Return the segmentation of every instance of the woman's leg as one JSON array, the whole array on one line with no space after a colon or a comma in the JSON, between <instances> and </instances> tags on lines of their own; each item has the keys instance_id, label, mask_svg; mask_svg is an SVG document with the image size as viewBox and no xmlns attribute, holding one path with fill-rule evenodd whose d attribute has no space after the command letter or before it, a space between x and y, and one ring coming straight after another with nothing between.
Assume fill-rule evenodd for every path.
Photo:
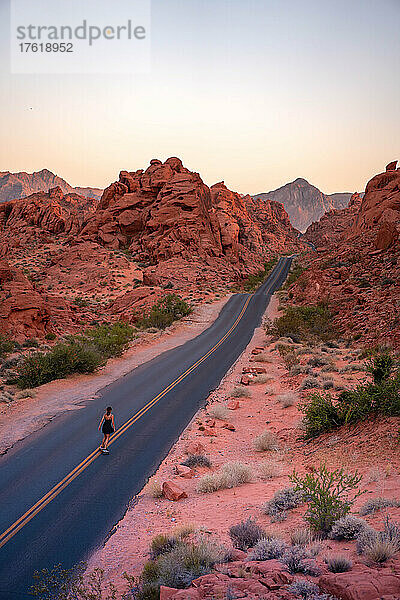
<instances>
[{"instance_id":1,"label":"woman's leg","mask_svg":"<svg viewBox=\"0 0 400 600\"><path fill-rule=\"evenodd\" d=\"M106 434L104 434L103 439L101 446L101 448L104 448L105 446L106 438L107 438Z\"/></svg>"},{"instance_id":2,"label":"woman's leg","mask_svg":"<svg viewBox=\"0 0 400 600\"><path fill-rule=\"evenodd\" d=\"M107 449L109 441L110 434L106 434L105 437L104 447Z\"/></svg>"}]
</instances>

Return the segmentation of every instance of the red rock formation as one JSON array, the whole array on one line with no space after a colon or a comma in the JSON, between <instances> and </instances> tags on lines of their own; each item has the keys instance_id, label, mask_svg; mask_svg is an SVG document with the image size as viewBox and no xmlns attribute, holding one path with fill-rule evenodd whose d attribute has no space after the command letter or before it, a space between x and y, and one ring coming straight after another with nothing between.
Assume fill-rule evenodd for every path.
<instances>
[{"instance_id":1,"label":"red rock formation","mask_svg":"<svg viewBox=\"0 0 400 600\"><path fill-rule=\"evenodd\" d=\"M0 333L7 335L18 341L22 341L26 337L30 337L43 336L50 321L50 314L44 299L34 288L32 284L25 276L21 270L10 267L7 261L3 260L0 263Z\"/></svg>"},{"instance_id":2,"label":"red rock formation","mask_svg":"<svg viewBox=\"0 0 400 600\"><path fill-rule=\"evenodd\" d=\"M64 195L61 188L57 187L47 192L39 192L25 198L0 204L0 230L3 240L7 239L10 244L20 243L24 244L30 239L38 236L46 240L46 233L51 234L69 233L74 234L80 230L88 214L94 210L96 204L94 200L75 194Z\"/></svg>"},{"instance_id":3,"label":"red rock formation","mask_svg":"<svg viewBox=\"0 0 400 600\"><path fill-rule=\"evenodd\" d=\"M349 335L359 334L366 345L379 340L396 346L400 345L400 323L398 317L398 305L400 301L400 246L399 242L400 220L400 171L395 169L396 162L389 164L387 171L373 177L367 185L363 199L354 195L348 208L341 211L332 211L323 216L318 224L312 224L305 237L319 247L318 255L312 260L310 268L304 273L290 291L294 302L311 304L321 301L329 302L337 313L336 326Z\"/></svg>"}]
</instances>

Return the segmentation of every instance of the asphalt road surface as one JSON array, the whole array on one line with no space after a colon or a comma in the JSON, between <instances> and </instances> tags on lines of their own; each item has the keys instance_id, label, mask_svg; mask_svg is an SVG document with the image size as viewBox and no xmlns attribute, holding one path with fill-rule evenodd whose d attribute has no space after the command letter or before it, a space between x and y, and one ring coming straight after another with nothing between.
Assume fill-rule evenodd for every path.
<instances>
[{"instance_id":1,"label":"asphalt road surface","mask_svg":"<svg viewBox=\"0 0 400 600\"><path fill-rule=\"evenodd\" d=\"M81 410L68 411L18 444L0 459L0 600L29 600L33 572L60 563L66 568L86 559L95 548L102 544L124 514L130 499L141 490L147 479L156 469L187 424L247 345L260 321L272 294L286 278L292 258L281 258L266 282L253 294L236 294L227 303L214 323L197 337L169 351L138 367L122 378L101 390L99 399L88 401ZM98 448L102 438L96 427L107 404L113 407L117 430L111 438L110 456L101 455Z\"/></svg>"}]
</instances>

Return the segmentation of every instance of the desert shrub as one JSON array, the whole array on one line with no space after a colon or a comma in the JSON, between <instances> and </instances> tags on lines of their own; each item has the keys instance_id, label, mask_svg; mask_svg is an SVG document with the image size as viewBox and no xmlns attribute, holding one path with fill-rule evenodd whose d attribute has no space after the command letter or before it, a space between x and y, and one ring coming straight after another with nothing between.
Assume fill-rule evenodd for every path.
<instances>
[{"instance_id":1,"label":"desert shrub","mask_svg":"<svg viewBox=\"0 0 400 600\"><path fill-rule=\"evenodd\" d=\"M249 518L245 521L243 521L236 525L231 526L229 530L229 537L230 537L234 547L244 551L254 547L259 541L265 537L265 532L255 521Z\"/></svg>"},{"instance_id":2,"label":"desert shrub","mask_svg":"<svg viewBox=\"0 0 400 600\"><path fill-rule=\"evenodd\" d=\"M261 538L254 547L252 551L249 555L248 560L262 561L281 558L287 548L287 544L283 540L276 538Z\"/></svg>"},{"instance_id":3,"label":"desert shrub","mask_svg":"<svg viewBox=\"0 0 400 600\"><path fill-rule=\"evenodd\" d=\"M310 544L314 539L314 533L309 528L305 527L301 527L295 529L290 532L290 540L292 545L304 547Z\"/></svg>"},{"instance_id":4,"label":"desert shrub","mask_svg":"<svg viewBox=\"0 0 400 600\"><path fill-rule=\"evenodd\" d=\"M179 541L173 546L171 550L161 554L155 560L151 560L145 565L141 575L141 585L142 591L145 585L158 591L161 585L177 588L187 588L194 579L211 572L214 564L224 562L226 554L226 550L213 541L200 536L198 539L191 541Z\"/></svg>"},{"instance_id":5,"label":"desert shrub","mask_svg":"<svg viewBox=\"0 0 400 600\"><path fill-rule=\"evenodd\" d=\"M143 328L156 327L159 329L164 329L169 326L175 321L180 319L190 314L193 309L187 302L175 294L167 294L161 298L158 302L151 307L148 312L141 317L138 321L138 326Z\"/></svg>"},{"instance_id":6,"label":"desert shrub","mask_svg":"<svg viewBox=\"0 0 400 600\"><path fill-rule=\"evenodd\" d=\"M363 516L369 515L374 513L380 510L390 507L400 507L400 501L394 498L388 498L378 497L374 498L368 500L360 509L359 513Z\"/></svg>"},{"instance_id":7,"label":"desert shrub","mask_svg":"<svg viewBox=\"0 0 400 600\"><path fill-rule=\"evenodd\" d=\"M333 314L326 304L319 304L318 305L302 306L289 306L285 308L283 315L275 319L271 328L271 332L280 337L284 336L295 335L298 339L305 340L312 340L319 339L324 341L334 337L334 331L332 325Z\"/></svg>"},{"instance_id":8,"label":"desert shrub","mask_svg":"<svg viewBox=\"0 0 400 600\"><path fill-rule=\"evenodd\" d=\"M330 379L324 380L322 386L324 390L326 390L334 388L334 381Z\"/></svg>"},{"instance_id":9,"label":"desert shrub","mask_svg":"<svg viewBox=\"0 0 400 600\"><path fill-rule=\"evenodd\" d=\"M38 348L40 344L36 338L28 338L21 344L21 348Z\"/></svg>"},{"instance_id":10,"label":"desert shrub","mask_svg":"<svg viewBox=\"0 0 400 600\"><path fill-rule=\"evenodd\" d=\"M252 480L253 474L251 467L238 461L236 461L227 463L221 467L219 471L205 475L199 480L197 488L200 493L209 493L223 489L232 488L242 484L250 482Z\"/></svg>"},{"instance_id":11,"label":"desert shrub","mask_svg":"<svg viewBox=\"0 0 400 600\"><path fill-rule=\"evenodd\" d=\"M91 329L86 330L82 339L83 342L87 340L99 351L104 358L109 358L121 355L134 336L134 330L129 324L122 322L118 322L111 325L109 324L103 324Z\"/></svg>"},{"instance_id":12,"label":"desert shrub","mask_svg":"<svg viewBox=\"0 0 400 600\"><path fill-rule=\"evenodd\" d=\"M368 526L365 520L364 520L352 515L347 515L334 522L329 537L336 540L352 540L357 538L363 530L365 530Z\"/></svg>"},{"instance_id":13,"label":"desert shrub","mask_svg":"<svg viewBox=\"0 0 400 600\"><path fill-rule=\"evenodd\" d=\"M382 480L383 479L387 476L387 473L381 468L377 466L378 467L371 467L368 472L366 476L366 479L367 483L377 482Z\"/></svg>"},{"instance_id":14,"label":"desert shrub","mask_svg":"<svg viewBox=\"0 0 400 600\"><path fill-rule=\"evenodd\" d=\"M341 573L349 571L352 569L352 561L345 556L337 554L339 555L333 555L324 559L327 566L328 571L335 573Z\"/></svg>"},{"instance_id":15,"label":"desert shrub","mask_svg":"<svg viewBox=\"0 0 400 600\"><path fill-rule=\"evenodd\" d=\"M319 593L319 587L314 583L307 580L302 579L298 579L288 586L287 591L296 596L304 600L317 600Z\"/></svg>"},{"instance_id":16,"label":"desert shrub","mask_svg":"<svg viewBox=\"0 0 400 600\"><path fill-rule=\"evenodd\" d=\"M160 482L159 481L155 479L151 479L147 484L146 486L146 490L151 497L156 498L161 498L163 495L162 487Z\"/></svg>"},{"instance_id":17,"label":"desert shrub","mask_svg":"<svg viewBox=\"0 0 400 600\"><path fill-rule=\"evenodd\" d=\"M241 397L250 397L251 393L250 388L249 390L247 386L240 385L236 385L233 389L230 395L232 397L240 398Z\"/></svg>"},{"instance_id":18,"label":"desert shrub","mask_svg":"<svg viewBox=\"0 0 400 600\"><path fill-rule=\"evenodd\" d=\"M355 491L362 478L357 472L353 475L345 473L343 469L337 469L329 472L325 465L321 465L319 470L311 473L306 473L302 478L294 471L290 479L295 487L295 491L299 492L308 506L307 510L304 517L314 531L327 535L331 530L334 523L339 519L345 516L350 510L355 500L362 492Z\"/></svg>"},{"instance_id":19,"label":"desert shrub","mask_svg":"<svg viewBox=\"0 0 400 600\"><path fill-rule=\"evenodd\" d=\"M82 335L68 336L66 340L57 344L49 352L34 352L23 358L17 368L18 373L17 380L18 386L22 388L33 387L58 379L64 378L75 373L92 373L101 366L112 356L120 355L134 335L132 327L124 323L117 323L110 325L101 325L95 328L86 330Z\"/></svg>"},{"instance_id":20,"label":"desert shrub","mask_svg":"<svg viewBox=\"0 0 400 600\"><path fill-rule=\"evenodd\" d=\"M299 397L293 392L287 392L281 394L277 396L277 400L282 404L283 408L286 408L294 405Z\"/></svg>"},{"instance_id":21,"label":"desert shrub","mask_svg":"<svg viewBox=\"0 0 400 600\"><path fill-rule=\"evenodd\" d=\"M2 335L0 335L0 359L4 357L8 354L13 351L15 345L13 341L6 337Z\"/></svg>"},{"instance_id":22,"label":"desert shrub","mask_svg":"<svg viewBox=\"0 0 400 600\"><path fill-rule=\"evenodd\" d=\"M323 356L318 354L314 354L316 355L311 356L307 364L313 367L320 367L325 366L329 364L329 360Z\"/></svg>"},{"instance_id":23,"label":"desert shrub","mask_svg":"<svg viewBox=\"0 0 400 600\"><path fill-rule=\"evenodd\" d=\"M367 371L372 374L374 384L380 384L390 378L394 365L394 360L392 356L389 352L384 352L378 354L371 357L367 363Z\"/></svg>"},{"instance_id":24,"label":"desert shrub","mask_svg":"<svg viewBox=\"0 0 400 600\"><path fill-rule=\"evenodd\" d=\"M292 367L291 367L289 371L289 375L291 376L295 376L300 374L301 372L302 374L302 368L300 365L296 365Z\"/></svg>"},{"instance_id":25,"label":"desert shrub","mask_svg":"<svg viewBox=\"0 0 400 600\"><path fill-rule=\"evenodd\" d=\"M337 408L331 396L328 394L313 393L305 400L299 404L299 409L303 414L303 424L306 438L314 437L324 432L332 429L338 427L343 424L343 419L339 413Z\"/></svg>"},{"instance_id":26,"label":"desert shrub","mask_svg":"<svg viewBox=\"0 0 400 600\"><path fill-rule=\"evenodd\" d=\"M302 390L308 389L319 388L320 386L319 378L311 375L304 379L299 389Z\"/></svg>"},{"instance_id":27,"label":"desert shrub","mask_svg":"<svg viewBox=\"0 0 400 600\"><path fill-rule=\"evenodd\" d=\"M399 549L396 544L392 541L376 538L364 549L364 554L368 561L370 561L373 563L383 563L392 558L398 553Z\"/></svg>"},{"instance_id":28,"label":"desert shrub","mask_svg":"<svg viewBox=\"0 0 400 600\"><path fill-rule=\"evenodd\" d=\"M160 556L169 552L178 544L178 540L174 537L163 534L157 534L152 540L150 546L150 556L152 560L153 560Z\"/></svg>"},{"instance_id":29,"label":"desert shrub","mask_svg":"<svg viewBox=\"0 0 400 600\"><path fill-rule=\"evenodd\" d=\"M357 550L359 554L364 554L368 561L376 563L382 563L391 558L400 551L400 524L391 521L388 517L385 520L383 531L376 531L370 527L361 532L357 540Z\"/></svg>"},{"instance_id":30,"label":"desert shrub","mask_svg":"<svg viewBox=\"0 0 400 600\"><path fill-rule=\"evenodd\" d=\"M197 467L205 467L210 468L211 466L211 462L209 458L207 456L199 454L194 454L196 455L189 455L181 464L188 467L192 468Z\"/></svg>"},{"instance_id":31,"label":"desert shrub","mask_svg":"<svg viewBox=\"0 0 400 600\"><path fill-rule=\"evenodd\" d=\"M38 352L32 353L25 357L17 367L18 371L17 384L20 388L35 387L54 380L64 378L75 373L92 373L105 362L101 354L93 347L79 342L75 340L68 341L70 342L57 344L52 350L46 353Z\"/></svg>"},{"instance_id":32,"label":"desert shrub","mask_svg":"<svg viewBox=\"0 0 400 600\"><path fill-rule=\"evenodd\" d=\"M209 415L213 418L223 420L227 420L229 417L229 410L224 406L220 404L214 404L209 406L207 410Z\"/></svg>"},{"instance_id":33,"label":"desert shrub","mask_svg":"<svg viewBox=\"0 0 400 600\"><path fill-rule=\"evenodd\" d=\"M279 444L276 435L269 431L265 430L254 439L253 444L255 450L259 452L263 452L269 450L276 450L279 446Z\"/></svg>"},{"instance_id":34,"label":"desert shrub","mask_svg":"<svg viewBox=\"0 0 400 600\"><path fill-rule=\"evenodd\" d=\"M305 575L318 576L322 573L317 564L314 560L309 559L307 554L304 548L299 546L294 546L287 548L280 560L287 568L291 574L302 573Z\"/></svg>"},{"instance_id":35,"label":"desert shrub","mask_svg":"<svg viewBox=\"0 0 400 600\"><path fill-rule=\"evenodd\" d=\"M282 468L281 464L274 460L270 459L264 459L257 464L258 469L262 478L265 479L271 479L278 476L282 473Z\"/></svg>"},{"instance_id":36,"label":"desert shrub","mask_svg":"<svg viewBox=\"0 0 400 600\"><path fill-rule=\"evenodd\" d=\"M50 569L44 569L35 572L33 576L34 581L29 594L39 600L52 600L56 598L59 600L116 600L117 596L117 588L110 582L106 582L103 570L98 568L85 575L85 565L82 563L77 567L69 569L64 569L61 564L56 565Z\"/></svg>"},{"instance_id":37,"label":"desert shrub","mask_svg":"<svg viewBox=\"0 0 400 600\"><path fill-rule=\"evenodd\" d=\"M278 351L287 369L289 370L299 364L299 358L294 348L281 344L277 345Z\"/></svg>"},{"instance_id":38,"label":"desert shrub","mask_svg":"<svg viewBox=\"0 0 400 600\"><path fill-rule=\"evenodd\" d=\"M302 504L302 497L301 493L290 487L288 487L276 492L271 500L267 501L261 508L264 513L270 516L273 522L278 522L285 519L287 511L296 508Z\"/></svg>"}]
</instances>

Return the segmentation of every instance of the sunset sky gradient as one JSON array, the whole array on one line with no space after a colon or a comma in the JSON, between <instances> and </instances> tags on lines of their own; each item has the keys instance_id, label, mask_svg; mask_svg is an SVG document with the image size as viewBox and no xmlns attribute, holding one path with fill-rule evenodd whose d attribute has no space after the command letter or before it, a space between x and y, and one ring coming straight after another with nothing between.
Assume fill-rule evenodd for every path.
<instances>
[{"instance_id":1,"label":"sunset sky gradient","mask_svg":"<svg viewBox=\"0 0 400 600\"><path fill-rule=\"evenodd\" d=\"M363 190L369 177L385 168L386 163L400 157L400 0L169 0L152 0L152 67L149 75L39 75L10 75L8 61L9 0L0 0L1 56L0 60L0 170L31 171L48 168L74 185L105 186L117 179L120 169L134 170L146 167L151 158L181 157L188 168L198 171L208 185L224 179L230 189L252 194L273 189L301 176L326 192Z\"/></svg>"}]
</instances>

